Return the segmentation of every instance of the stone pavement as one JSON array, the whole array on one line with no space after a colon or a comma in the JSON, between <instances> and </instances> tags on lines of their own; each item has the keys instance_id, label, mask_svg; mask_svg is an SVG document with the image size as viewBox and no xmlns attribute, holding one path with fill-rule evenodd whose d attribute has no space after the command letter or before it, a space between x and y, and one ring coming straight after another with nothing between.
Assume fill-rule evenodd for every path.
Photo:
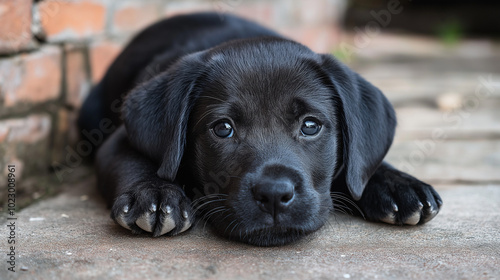
<instances>
[{"instance_id":1,"label":"stone pavement","mask_svg":"<svg viewBox=\"0 0 500 280\"><path fill-rule=\"evenodd\" d=\"M92 174L74 184L66 184L64 192L56 197L39 202L21 211L18 215L16 234L16 273L8 272L5 251L8 247L5 217L1 218L2 255L0 279L348 279L404 279L500 279L500 100L500 58L497 46L482 42L467 42L452 51L442 50L435 43L419 39L407 39L400 45L392 38L378 38L369 54L360 54L350 65L383 90L395 105L399 120L396 140L388 156L390 163L433 184L445 202L440 214L426 225L414 227L399 227L373 223L341 214L332 214L327 226L305 240L283 247L261 248L228 241L217 237L202 223L180 236L152 238L148 236L134 236L113 223L104 204L95 191L95 179ZM406 47L411 42L420 48L416 55L407 53L375 56L373 52L393 54Z\"/></svg>"},{"instance_id":2,"label":"stone pavement","mask_svg":"<svg viewBox=\"0 0 500 280\"><path fill-rule=\"evenodd\" d=\"M469 185L437 186L445 203L440 214L427 225L415 227L401 227L370 223L360 219L340 214L332 215L327 226L306 240L285 247L261 248L228 241L215 236L201 222L193 229L179 236L154 238L146 236L133 236L111 221L104 204L94 190L92 178L76 185L69 186L63 194L29 207L19 214L17 235L18 244L17 272L7 274L3 267L0 279L35 279L343 279L347 278L358 279L376 278L385 279L410 278L419 279L496 279L500 278L500 185L473 186Z\"/></svg>"}]
</instances>

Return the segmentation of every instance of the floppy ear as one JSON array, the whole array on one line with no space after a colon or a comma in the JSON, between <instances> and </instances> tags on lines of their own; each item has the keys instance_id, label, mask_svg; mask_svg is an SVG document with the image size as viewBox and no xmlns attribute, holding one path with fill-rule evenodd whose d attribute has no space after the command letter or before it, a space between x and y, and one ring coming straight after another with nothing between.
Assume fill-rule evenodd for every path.
<instances>
[{"instance_id":1,"label":"floppy ear","mask_svg":"<svg viewBox=\"0 0 500 280\"><path fill-rule=\"evenodd\" d=\"M393 140L396 123L395 113L390 103L380 90L329 55L322 55L322 66L335 90L338 107L339 120L343 143L343 166L347 187L355 200L359 200L368 181L383 160Z\"/></svg>"},{"instance_id":2,"label":"floppy ear","mask_svg":"<svg viewBox=\"0 0 500 280\"><path fill-rule=\"evenodd\" d=\"M184 151L188 120L194 98L193 91L196 79L200 76L203 66L199 52L182 58L165 72L159 74L148 81L138 86L129 93L122 108L122 113L129 140L132 146L160 165L157 175L161 178L171 181L175 179Z\"/></svg>"}]
</instances>

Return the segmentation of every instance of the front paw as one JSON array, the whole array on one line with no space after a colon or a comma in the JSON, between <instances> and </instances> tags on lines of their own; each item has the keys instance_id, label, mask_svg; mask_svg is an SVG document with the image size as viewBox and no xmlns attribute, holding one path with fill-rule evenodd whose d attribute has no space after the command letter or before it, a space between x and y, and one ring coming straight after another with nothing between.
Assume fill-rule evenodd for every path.
<instances>
[{"instance_id":1,"label":"front paw","mask_svg":"<svg viewBox=\"0 0 500 280\"><path fill-rule=\"evenodd\" d=\"M358 204L363 211L367 219L391 224L402 225L414 225L426 223L435 217L438 213L443 203L440 197L433 187L407 174L392 168L387 168L381 172L376 172L369 181Z\"/></svg>"},{"instance_id":2,"label":"front paw","mask_svg":"<svg viewBox=\"0 0 500 280\"><path fill-rule=\"evenodd\" d=\"M111 217L121 226L128 229L137 234L143 232L150 232L156 237L164 234L175 235L189 229L194 219L189 199L180 187L172 184L166 184L159 186L155 184L142 183L133 189L118 196L113 205L111 213Z\"/></svg>"}]
</instances>

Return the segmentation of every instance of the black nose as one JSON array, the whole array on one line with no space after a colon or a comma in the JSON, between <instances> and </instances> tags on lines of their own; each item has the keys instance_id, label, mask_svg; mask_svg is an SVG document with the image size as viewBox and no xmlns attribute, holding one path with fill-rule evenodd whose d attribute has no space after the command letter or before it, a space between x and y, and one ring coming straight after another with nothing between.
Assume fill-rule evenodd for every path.
<instances>
[{"instance_id":1,"label":"black nose","mask_svg":"<svg viewBox=\"0 0 500 280\"><path fill-rule=\"evenodd\" d=\"M262 211L269 213L274 217L277 213L285 211L293 202L295 196L294 189L294 185L292 181L286 178L270 179L272 178L266 178L261 180L258 184L254 185L252 190L253 192L253 196L258 205Z\"/></svg>"}]
</instances>

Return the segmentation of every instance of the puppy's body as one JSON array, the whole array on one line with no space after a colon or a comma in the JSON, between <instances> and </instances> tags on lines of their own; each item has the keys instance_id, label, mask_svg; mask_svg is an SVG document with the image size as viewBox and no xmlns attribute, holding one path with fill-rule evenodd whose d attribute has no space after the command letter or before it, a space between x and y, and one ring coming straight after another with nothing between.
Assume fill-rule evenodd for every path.
<instances>
[{"instance_id":1,"label":"puppy's body","mask_svg":"<svg viewBox=\"0 0 500 280\"><path fill-rule=\"evenodd\" d=\"M339 205L361 210L367 219L395 224L416 224L426 222L436 215L441 204L438 194L428 185L381 162L393 140L395 121L394 111L382 93L362 78L329 56L316 54L300 44L284 39L272 31L236 17L226 16L222 19L217 14L197 14L167 19L145 30L134 39L113 64L102 81L93 91L83 107L79 125L84 129L95 129L103 118L110 119L117 127L122 124L116 107L122 103L123 96L130 91L123 106L123 125L119 127L100 149L96 161L99 188L112 206L112 217L117 223L137 233L150 231L156 236L167 233L173 235L188 229L193 221L195 212L210 222L216 231L225 236L253 244L267 246L288 243L320 228L334 207L331 196L354 199L356 203Z\"/></svg>"}]
</instances>

